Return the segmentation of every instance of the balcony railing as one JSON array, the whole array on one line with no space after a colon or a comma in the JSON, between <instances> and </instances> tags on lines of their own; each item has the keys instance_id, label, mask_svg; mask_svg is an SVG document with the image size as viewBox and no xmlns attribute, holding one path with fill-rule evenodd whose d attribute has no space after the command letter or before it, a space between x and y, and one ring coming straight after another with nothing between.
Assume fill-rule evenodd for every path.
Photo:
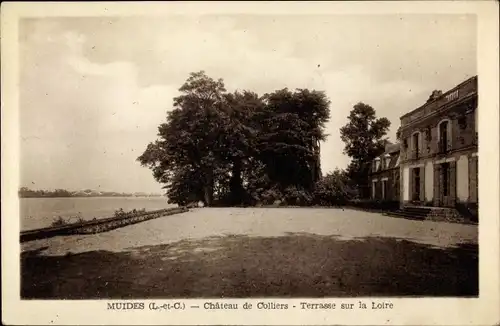
<instances>
[{"instance_id":1,"label":"balcony railing","mask_svg":"<svg viewBox=\"0 0 500 326\"><path fill-rule=\"evenodd\" d=\"M411 160L412 159L414 160L417 159L421 157L421 153L419 149L413 149L415 150L411 150L409 154Z\"/></svg>"},{"instance_id":2,"label":"balcony railing","mask_svg":"<svg viewBox=\"0 0 500 326\"><path fill-rule=\"evenodd\" d=\"M401 124L404 125L408 124L416 120L435 112L445 105L462 99L463 98L471 95L477 93L477 76L469 79L465 81L456 87L446 92L441 96L435 100L429 102L425 104L413 111L403 116L401 120Z\"/></svg>"},{"instance_id":3,"label":"balcony railing","mask_svg":"<svg viewBox=\"0 0 500 326\"><path fill-rule=\"evenodd\" d=\"M450 151L451 151L451 142L449 141L439 141L438 144L438 153L446 153Z\"/></svg>"}]
</instances>

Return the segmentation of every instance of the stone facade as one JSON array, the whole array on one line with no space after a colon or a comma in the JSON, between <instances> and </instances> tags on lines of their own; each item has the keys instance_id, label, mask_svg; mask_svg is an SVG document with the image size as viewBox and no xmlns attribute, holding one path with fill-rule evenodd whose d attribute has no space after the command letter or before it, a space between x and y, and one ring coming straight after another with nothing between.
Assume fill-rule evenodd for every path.
<instances>
[{"instance_id":1,"label":"stone facade","mask_svg":"<svg viewBox=\"0 0 500 326\"><path fill-rule=\"evenodd\" d=\"M455 208L460 205L478 208L478 177L477 96L477 76L465 81L447 92L435 92L424 105L402 116L401 123L400 178L400 200L401 206L409 205L443 207Z\"/></svg>"}]
</instances>

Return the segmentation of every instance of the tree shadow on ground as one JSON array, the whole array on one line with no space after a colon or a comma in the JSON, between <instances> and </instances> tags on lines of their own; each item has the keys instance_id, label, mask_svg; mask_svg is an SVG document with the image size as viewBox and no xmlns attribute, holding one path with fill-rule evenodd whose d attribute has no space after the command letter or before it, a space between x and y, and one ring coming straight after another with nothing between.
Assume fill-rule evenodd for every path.
<instances>
[{"instance_id":1,"label":"tree shadow on ground","mask_svg":"<svg viewBox=\"0 0 500 326\"><path fill-rule=\"evenodd\" d=\"M175 243L133 248L124 252L97 251L61 256L39 256L40 251L23 253L21 257L21 298L26 299L118 299L161 298L317 297L394 296L478 296L478 244L465 244L450 248L436 248L404 239L373 237L342 239L337 236L328 236L300 233L276 237L254 237L238 235L205 238L200 240L183 240Z\"/></svg>"}]
</instances>

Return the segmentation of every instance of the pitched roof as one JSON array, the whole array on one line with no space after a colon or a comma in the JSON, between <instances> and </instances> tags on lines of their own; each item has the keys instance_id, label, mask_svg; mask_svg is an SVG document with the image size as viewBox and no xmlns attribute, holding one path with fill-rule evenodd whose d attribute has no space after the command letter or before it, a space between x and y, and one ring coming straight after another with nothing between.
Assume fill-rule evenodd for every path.
<instances>
[{"instance_id":1,"label":"pitched roof","mask_svg":"<svg viewBox=\"0 0 500 326\"><path fill-rule=\"evenodd\" d=\"M396 152L398 152L400 149L400 143L395 143L397 144L387 144L385 147L384 155L385 154L390 154Z\"/></svg>"},{"instance_id":2,"label":"pitched roof","mask_svg":"<svg viewBox=\"0 0 500 326\"><path fill-rule=\"evenodd\" d=\"M383 170L392 169L399 166L400 144L396 143L397 144L387 144L384 153L376 158L375 160L379 159L378 169L375 170L374 167L373 160L370 165L370 173L378 172ZM388 166L385 166L386 161L389 157L389 162ZM382 169L383 164L384 168Z\"/></svg>"}]
</instances>

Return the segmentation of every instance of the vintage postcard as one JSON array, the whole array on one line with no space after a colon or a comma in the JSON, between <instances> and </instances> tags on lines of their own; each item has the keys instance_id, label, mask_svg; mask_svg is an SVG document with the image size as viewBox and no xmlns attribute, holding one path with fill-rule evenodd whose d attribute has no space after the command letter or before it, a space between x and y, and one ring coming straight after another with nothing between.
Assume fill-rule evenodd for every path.
<instances>
[{"instance_id":1,"label":"vintage postcard","mask_svg":"<svg viewBox=\"0 0 500 326\"><path fill-rule=\"evenodd\" d=\"M499 275L499 43L498 2L490 1L335 2L159 2L1 3L2 120L2 314L5 325L110 325L161 324L222 325L496 325L500 324Z\"/></svg>"}]
</instances>

